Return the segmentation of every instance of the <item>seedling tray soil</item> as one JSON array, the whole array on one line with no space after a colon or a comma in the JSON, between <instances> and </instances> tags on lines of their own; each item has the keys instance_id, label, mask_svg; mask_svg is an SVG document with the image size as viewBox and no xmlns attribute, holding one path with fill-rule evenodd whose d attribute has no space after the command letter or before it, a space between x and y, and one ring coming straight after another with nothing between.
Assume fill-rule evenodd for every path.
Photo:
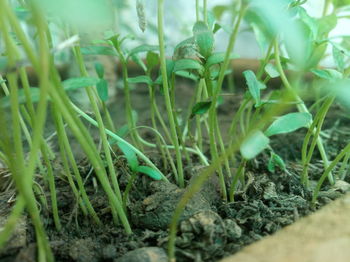
<instances>
[{"instance_id":1,"label":"seedling tray soil","mask_svg":"<svg viewBox=\"0 0 350 262\"><path fill-rule=\"evenodd\" d=\"M248 164L246 171L247 181L243 189L235 193L235 202L228 203L221 200L220 188L217 176L213 175L189 203L182 214L176 241L176 253L178 261L217 261L239 251L245 246L262 239L306 216L349 191L349 181L339 182L333 187L327 186L322 189L316 208L311 206L311 192L301 185L299 174L302 168L297 160L304 130L273 139L272 144L276 150L287 162L287 172L278 169L272 174L267 168L269 154L262 154L255 160ZM132 224L134 235L126 236L122 228L113 224L107 198L100 188L95 188L89 178L86 187L91 203L96 209L103 222L103 226L94 225L92 221L77 211L77 204L67 181L56 180L58 201L63 228L61 232L56 232L51 215L43 212L42 217L57 262L72 261L90 262L105 261L167 261L166 251L168 238L168 227L175 208L185 189L180 189L174 184L161 181L153 181L145 177L137 179L130 196L128 212ZM30 221L26 215L17 226L16 230L6 248L1 252L0 261L35 261L36 251L35 235ZM342 118L341 111L333 110L330 115L341 120L335 129L331 120L325 123L325 133L330 135L326 141L327 149L335 155L338 150L349 137L347 130L348 118ZM13 190L0 194L0 224L4 222L13 203L9 199L13 198ZM187 183L191 184L195 177L207 167L196 163L196 158L185 166L185 176ZM125 159L115 159L115 166L120 172L120 188L126 188L128 167ZM323 171L322 163L314 163L310 168L309 174L316 179ZM86 160L82 160L79 165L84 178L95 175L89 171L91 167ZM235 104L234 99L230 97L225 99L223 109ZM159 156L153 151L151 161L162 167ZM184 82L182 91L191 93L188 82ZM220 110L220 119L225 123L226 111ZM142 98L144 92L138 91L135 100ZM147 116L148 111L137 108ZM61 172L61 167L57 166L55 172ZM162 170L166 174L172 170ZM146 122L148 118L144 117L142 121ZM151 140L152 135L148 134Z\"/></svg>"}]
</instances>

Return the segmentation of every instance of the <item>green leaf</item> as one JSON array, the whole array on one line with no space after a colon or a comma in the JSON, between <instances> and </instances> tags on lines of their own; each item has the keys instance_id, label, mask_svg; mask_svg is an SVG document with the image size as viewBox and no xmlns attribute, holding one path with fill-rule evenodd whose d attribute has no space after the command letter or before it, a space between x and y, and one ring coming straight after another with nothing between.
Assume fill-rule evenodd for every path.
<instances>
[{"instance_id":1,"label":"green leaf","mask_svg":"<svg viewBox=\"0 0 350 262\"><path fill-rule=\"evenodd\" d=\"M331 81L333 81L338 80L342 78L342 73L339 72L339 71L332 69L312 69L311 72L317 76L324 79Z\"/></svg>"},{"instance_id":2,"label":"green leaf","mask_svg":"<svg viewBox=\"0 0 350 262\"><path fill-rule=\"evenodd\" d=\"M210 28L213 32L215 21L215 19L216 21L214 13L212 11L208 10L207 13L207 23L209 27L209 30Z\"/></svg>"},{"instance_id":3,"label":"green leaf","mask_svg":"<svg viewBox=\"0 0 350 262\"><path fill-rule=\"evenodd\" d=\"M212 101L202 101L204 102L199 102L197 103L193 106L190 118L193 118L195 114L196 115L201 115L207 112L209 109L211 105Z\"/></svg>"},{"instance_id":4,"label":"green leaf","mask_svg":"<svg viewBox=\"0 0 350 262\"><path fill-rule=\"evenodd\" d=\"M193 80L194 81L198 81L199 79L199 77L192 73L187 71L177 71L175 74L178 76Z\"/></svg>"},{"instance_id":5,"label":"green leaf","mask_svg":"<svg viewBox=\"0 0 350 262\"><path fill-rule=\"evenodd\" d=\"M261 98L260 91L261 89L265 89L266 87L264 84L257 80L257 79L253 71L249 70L247 70L243 72L243 74L246 80L247 86L248 84L248 89L251 95L255 101L255 107L259 107L261 104Z\"/></svg>"},{"instance_id":6,"label":"green leaf","mask_svg":"<svg viewBox=\"0 0 350 262\"><path fill-rule=\"evenodd\" d=\"M268 163L268 169L271 173L275 173L275 168L277 165L280 169L285 170L286 170L286 166L283 159L278 155L272 152Z\"/></svg>"},{"instance_id":7,"label":"green leaf","mask_svg":"<svg viewBox=\"0 0 350 262\"><path fill-rule=\"evenodd\" d=\"M162 175L156 170L150 167L146 166L138 166L136 170L134 171L148 175L150 177L155 180L160 180L162 179Z\"/></svg>"},{"instance_id":8,"label":"green leaf","mask_svg":"<svg viewBox=\"0 0 350 262\"><path fill-rule=\"evenodd\" d=\"M133 78L129 78L126 80L130 83L136 83L134 84L144 83L148 85L152 85L153 83L152 79L149 76L143 75L140 76L132 77Z\"/></svg>"},{"instance_id":9,"label":"green leaf","mask_svg":"<svg viewBox=\"0 0 350 262\"><path fill-rule=\"evenodd\" d=\"M213 65L223 63L225 59L225 56L226 52L216 52L218 53L214 53L210 56L208 58L205 65L206 68L210 68ZM239 55L232 53L229 58L230 59L234 59L239 58Z\"/></svg>"},{"instance_id":10,"label":"green leaf","mask_svg":"<svg viewBox=\"0 0 350 262\"><path fill-rule=\"evenodd\" d=\"M202 56L206 58L210 56L212 52L214 44L214 38L213 33L203 21L199 21L197 22L196 22L193 28L193 31L195 42L199 48L199 52Z\"/></svg>"},{"instance_id":11,"label":"green leaf","mask_svg":"<svg viewBox=\"0 0 350 262\"><path fill-rule=\"evenodd\" d=\"M336 96L337 100L341 106L342 105L349 113L350 111L350 87L349 89L350 84L350 80L348 79L343 79L345 80L340 80L336 82L332 83L333 84L326 87L328 92L333 96Z\"/></svg>"},{"instance_id":12,"label":"green leaf","mask_svg":"<svg viewBox=\"0 0 350 262\"><path fill-rule=\"evenodd\" d=\"M80 77L76 78L71 78L66 80L62 82L62 84L65 90L69 91L84 87L95 86L100 80L99 78L89 77Z\"/></svg>"},{"instance_id":13,"label":"green leaf","mask_svg":"<svg viewBox=\"0 0 350 262\"><path fill-rule=\"evenodd\" d=\"M279 76L280 76L280 75L276 67L273 65L269 63L265 66L265 71L271 78L275 78Z\"/></svg>"},{"instance_id":14,"label":"green leaf","mask_svg":"<svg viewBox=\"0 0 350 262\"><path fill-rule=\"evenodd\" d=\"M155 45L151 45L145 44L143 45L141 45L132 49L128 52L128 55L129 57L136 54L144 52L155 51L159 50L159 46Z\"/></svg>"},{"instance_id":15,"label":"green leaf","mask_svg":"<svg viewBox=\"0 0 350 262\"><path fill-rule=\"evenodd\" d=\"M138 159L136 154L127 144L122 142L118 142L117 144L120 149L123 153L125 157L127 160L128 164L130 168L133 172L136 172L139 165Z\"/></svg>"},{"instance_id":16,"label":"green leaf","mask_svg":"<svg viewBox=\"0 0 350 262\"><path fill-rule=\"evenodd\" d=\"M100 99L104 102L106 102L108 99L108 83L105 79L101 79L96 85L98 95Z\"/></svg>"},{"instance_id":17,"label":"green leaf","mask_svg":"<svg viewBox=\"0 0 350 262\"><path fill-rule=\"evenodd\" d=\"M173 72L187 70L197 70L201 72L204 70L202 65L197 60L189 59L182 59L175 61Z\"/></svg>"},{"instance_id":18,"label":"green leaf","mask_svg":"<svg viewBox=\"0 0 350 262\"><path fill-rule=\"evenodd\" d=\"M266 135L269 136L286 133L292 132L300 128L304 127L308 127L312 120L312 116L310 113L300 112L294 112L296 113L291 113L284 115L276 119L265 132Z\"/></svg>"},{"instance_id":19,"label":"green leaf","mask_svg":"<svg viewBox=\"0 0 350 262\"><path fill-rule=\"evenodd\" d=\"M119 55L117 53L112 47L108 46L89 46L85 47L82 47L81 50L82 54L85 55L103 55L111 56L115 56Z\"/></svg>"},{"instance_id":20,"label":"green leaf","mask_svg":"<svg viewBox=\"0 0 350 262\"><path fill-rule=\"evenodd\" d=\"M245 138L240 147L240 151L243 157L244 158L248 160L254 158L266 148L269 144L269 138L264 135L261 131L256 131L252 133L246 138Z\"/></svg>"},{"instance_id":21,"label":"green leaf","mask_svg":"<svg viewBox=\"0 0 350 262\"><path fill-rule=\"evenodd\" d=\"M147 51L146 59L147 67L150 72L153 68L155 68L159 63L159 55L156 53L149 51L148 53Z\"/></svg>"},{"instance_id":22,"label":"green leaf","mask_svg":"<svg viewBox=\"0 0 350 262\"><path fill-rule=\"evenodd\" d=\"M95 70L99 78L104 78L104 68L102 64L98 62L97 62L93 65L95 66Z\"/></svg>"},{"instance_id":23,"label":"green leaf","mask_svg":"<svg viewBox=\"0 0 350 262\"><path fill-rule=\"evenodd\" d=\"M124 137L128 134L129 130L129 128L127 124L124 125L117 130L116 133L118 136L123 138Z\"/></svg>"},{"instance_id":24,"label":"green leaf","mask_svg":"<svg viewBox=\"0 0 350 262\"><path fill-rule=\"evenodd\" d=\"M29 89L31 100L34 103L39 101L40 97L40 89L38 88L29 88ZM0 106L4 108L9 107L11 106L11 102L10 100L11 94L8 96L7 96L0 98ZM18 89L18 100L19 104L24 104L26 101L26 95L25 97L24 89L20 89L19 91Z\"/></svg>"},{"instance_id":25,"label":"green leaf","mask_svg":"<svg viewBox=\"0 0 350 262\"><path fill-rule=\"evenodd\" d=\"M132 62L133 61L142 68L142 69L145 73L147 70L147 68L144 62L137 54L135 54L131 55Z\"/></svg>"},{"instance_id":26,"label":"green leaf","mask_svg":"<svg viewBox=\"0 0 350 262\"><path fill-rule=\"evenodd\" d=\"M332 52L333 58L335 63L337 67L340 72L343 72L345 68L345 57L344 53L340 49L333 45Z\"/></svg>"}]
</instances>

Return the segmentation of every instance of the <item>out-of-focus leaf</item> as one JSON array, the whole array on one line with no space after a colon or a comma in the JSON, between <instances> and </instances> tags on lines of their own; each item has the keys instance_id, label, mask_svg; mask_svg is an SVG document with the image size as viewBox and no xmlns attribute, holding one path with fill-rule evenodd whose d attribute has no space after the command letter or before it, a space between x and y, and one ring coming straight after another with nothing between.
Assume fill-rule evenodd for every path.
<instances>
[{"instance_id":1,"label":"out-of-focus leaf","mask_svg":"<svg viewBox=\"0 0 350 262\"><path fill-rule=\"evenodd\" d=\"M104 102L106 102L108 99L108 83L105 79L101 79L96 85L98 95L100 99Z\"/></svg>"},{"instance_id":2,"label":"out-of-focus leaf","mask_svg":"<svg viewBox=\"0 0 350 262\"><path fill-rule=\"evenodd\" d=\"M193 31L195 42L199 48L199 52L202 56L206 58L210 56L212 52L214 44L214 38L213 33L204 22L200 21L196 22L193 28Z\"/></svg>"},{"instance_id":3,"label":"out-of-focus leaf","mask_svg":"<svg viewBox=\"0 0 350 262\"><path fill-rule=\"evenodd\" d=\"M128 53L129 56L133 56L132 55L144 52L155 51L159 50L159 46L155 45L151 45L145 44L143 45L141 45L130 50Z\"/></svg>"},{"instance_id":4,"label":"out-of-focus leaf","mask_svg":"<svg viewBox=\"0 0 350 262\"><path fill-rule=\"evenodd\" d=\"M269 127L265 132L266 137L267 136L271 136L273 135L287 133L292 132L298 129L303 127L307 127L311 124L312 118L311 114L309 113L300 112L296 112L294 113L290 113L277 118Z\"/></svg>"},{"instance_id":5,"label":"out-of-focus leaf","mask_svg":"<svg viewBox=\"0 0 350 262\"><path fill-rule=\"evenodd\" d=\"M268 63L265 67L265 71L271 78L275 78L280 76L280 75L276 67L270 63Z\"/></svg>"},{"instance_id":6,"label":"out-of-focus leaf","mask_svg":"<svg viewBox=\"0 0 350 262\"><path fill-rule=\"evenodd\" d=\"M206 68L210 68L211 66L215 64L219 64L223 62L224 62L226 53L224 52L216 52L218 53L214 53L210 56L208 58L205 65ZM232 53L229 58L230 59L234 59L239 58L239 55Z\"/></svg>"},{"instance_id":7,"label":"out-of-focus leaf","mask_svg":"<svg viewBox=\"0 0 350 262\"><path fill-rule=\"evenodd\" d=\"M335 81L341 79L343 74L338 71L333 69L312 69L311 72L317 76L324 79L331 81Z\"/></svg>"},{"instance_id":8,"label":"out-of-focus leaf","mask_svg":"<svg viewBox=\"0 0 350 262\"><path fill-rule=\"evenodd\" d=\"M269 144L269 138L264 135L265 134L260 131L256 131L252 133L246 138L245 138L240 147L240 151L242 155L245 159L249 160L254 158L265 149L266 149Z\"/></svg>"},{"instance_id":9,"label":"out-of-focus leaf","mask_svg":"<svg viewBox=\"0 0 350 262\"><path fill-rule=\"evenodd\" d=\"M113 56L117 56L117 52L111 47L109 46L87 46L81 48L81 51L83 55L102 55Z\"/></svg>"},{"instance_id":10,"label":"out-of-focus leaf","mask_svg":"<svg viewBox=\"0 0 350 262\"><path fill-rule=\"evenodd\" d=\"M93 65L95 66L95 70L99 78L103 78L104 76L104 68L102 64L98 62L97 62Z\"/></svg>"},{"instance_id":11,"label":"out-of-focus leaf","mask_svg":"<svg viewBox=\"0 0 350 262\"><path fill-rule=\"evenodd\" d=\"M145 174L155 180L160 180L162 179L162 175L156 170L150 167L146 166L138 166L136 170L136 172L142 173Z\"/></svg>"},{"instance_id":12,"label":"out-of-focus leaf","mask_svg":"<svg viewBox=\"0 0 350 262\"><path fill-rule=\"evenodd\" d=\"M128 82L131 83L136 83L136 84L140 83L144 83L148 85L152 85L153 82L150 77L145 75L141 75L141 76L132 77L127 79Z\"/></svg>"},{"instance_id":13,"label":"out-of-focus leaf","mask_svg":"<svg viewBox=\"0 0 350 262\"><path fill-rule=\"evenodd\" d=\"M173 70L174 72L178 71L189 70L194 70L203 71L203 67L200 63L199 61L191 59L181 59L176 61L175 62L174 68Z\"/></svg>"},{"instance_id":14,"label":"out-of-focus leaf","mask_svg":"<svg viewBox=\"0 0 350 262\"><path fill-rule=\"evenodd\" d=\"M187 71L176 71L175 75L176 74L178 76L190 79L194 81L198 81L199 77L192 73Z\"/></svg>"},{"instance_id":15,"label":"out-of-focus leaf","mask_svg":"<svg viewBox=\"0 0 350 262\"><path fill-rule=\"evenodd\" d=\"M69 91L84 87L95 86L100 80L99 78L91 77L80 77L76 78L71 78L66 80L62 82L62 84L65 90Z\"/></svg>"},{"instance_id":16,"label":"out-of-focus leaf","mask_svg":"<svg viewBox=\"0 0 350 262\"><path fill-rule=\"evenodd\" d=\"M343 72L345 67L345 57L344 53L340 49L333 45L332 52L333 58L335 63L337 67L340 72Z\"/></svg>"},{"instance_id":17,"label":"out-of-focus leaf","mask_svg":"<svg viewBox=\"0 0 350 262\"><path fill-rule=\"evenodd\" d=\"M132 171L135 172L139 166L139 164L138 159L136 154L127 144L122 142L118 142L117 144L120 149L123 153L124 155L127 160L129 166Z\"/></svg>"},{"instance_id":18,"label":"out-of-focus leaf","mask_svg":"<svg viewBox=\"0 0 350 262\"><path fill-rule=\"evenodd\" d=\"M159 56L158 54L151 51L149 51L148 53L147 51L146 60L148 70L151 70L156 67L159 63Z\"/></svg>"},{"instance_id":19,"label":"out-of-focus leaf","mask_svg":"<svg viewBox=\"0 0 350 262\"><path fill-rule=\"evenodd\" d=\"M261 98L260 91L261 89L265 89L266 87L264 84L257 80L257 79L253 71L249 70L247 70L243 72L243 74L246 80L247 86L248 84L248 89L251 95L255 101L255 106L258 107L261 105Z\"/></svg>"}]
</instances>

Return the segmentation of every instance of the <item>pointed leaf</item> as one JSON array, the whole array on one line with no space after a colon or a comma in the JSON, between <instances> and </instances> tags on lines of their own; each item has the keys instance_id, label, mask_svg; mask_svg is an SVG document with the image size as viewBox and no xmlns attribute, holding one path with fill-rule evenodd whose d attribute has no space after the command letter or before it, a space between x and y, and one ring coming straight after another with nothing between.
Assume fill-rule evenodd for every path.
<instances>
[{"instance_id":1,"label":"pointed leaf","mask_svg":"<svg viewBox=\"0 0 350 262\"><path fill-rule=\"evenodd\" d=\"M100 80L99 78L89 77L79 77L77 78L71 78L66 80L62 82L63 88L68 91L74 90L80 88L92 86L95 86Z\"/></svg>"},{"instance_id":2,"label":"pointed leaf","mask_svg":"<svg viewBox=\"0 0 350 262\"><path fill-rule=\"evenodd\" d=\"M108 46L89 46L85 47L82 47L81 50L82 54L85 55L103 55L111 56L115 56L119 55L117 53L112 47Z\"/></svg>"},{"instance_id":3,"label":"pointed leaf","mask_svg":"<svg viewBox=\"0 0 350 262\"><path fill-rule=\"evenodd\" d=\"M247 70L243 72L243 74L246 80L247 86L248 84L248 89L251 95L255 101L255 107L259 107L261 104L261 98L260 91L261 89L265 89L266 87L264 84L257 80L257 79L253 71L249 70Z\"/></svg>"},{"instance_id":4,"label":"pointed leaf","mask_svg":"<svg viewBox=\"0 0 350 262\"><path fill-rule=\"evenodd\" d=\"M312 69L311 72L317 76L324 79L331 81L338 80L342 78L342 73L339 72L339 71L332 69Z\"/></svg>"},{"instance_id":5,"label":"pointed leaf","mask_svg":"<svg viewBox=\"0 0 350 262\"><path fill-rule=\"evenodd\" d=\"M152 45L144 44L145 45L141 45L132 49L128 52L128 55L129 57L135 54L137 54L142 52L157 51L159 48L160 47L156 45Z\"/></svg>"},{"instance_id":6,"label":"pointed leaf","mask_svg":"<svg viewBox=\"0 0 350 262\"><path fill-rule=\"evenodd\" d=\"M98 95L100 99L104 102L106 102L108 99L108 83L105 79L101 79L96 85Z\"/></svg>"},{"instance_id":7,"label":"pointed leaf","mask_svg":"<svg viewBox=\"0 0 350 262\"><path fill-rule=\"evenodd\" d=\"M140 83L144 83L148 85L152 85L153 82L152 81L150 77L145 75L139 75L141 76L131 77L133 78L129 78L126 80L130 83L134 83L136 84Z\"/></svg>"},{"instance_id":8,"label":"pointed leaf","mask_svg":"<svg viewBox=\"0 0 350 262\"><path fill-rule=\"evenodd\" d=\"M216 52L218 53L214 53L210 56L208 58L205 65L206 68L210 68L212 65L216 64L223 63L225 59L225 52ZM232 53L229 58L232 59L240 58L239 57L239 55Z\"/></svg>"},{"instance_id":9,"label":"pointed leaf","mask_svg":"<svg viewBox=\"0 0 350 262\"><path fill-rule=\"evenodd\" d=\"M127 144L122 142L118 142L117 144L120 149L123 153L125 157L127 160L129 166L132 171L135 172L137 169L139 165L138 159L136 154Z\"/></svg>"},{"instance_id":10,"label":"pointed leaf","mask_svg":"<svg viewBox=\"0 0 350 262\"><path fill-rule=\"evenodd\" d=\"M294 112L296 113L290 113L282 116L275 120L265 132L266 135L269 136L286 133L292 132L300 128L304 127L308 127L312 120L312 117L310 113L298 112Z\"/></svg>"},{"instance_id":11,"label":"pointed leaf","mask_svg":"<svg viewBox=\"0 0 350 262\"><path fill-rule=\"evenodd\" d=\"M160 180L162 179L162 175L156 170L150 167L146 166L138 166L136 170L134 171L148 175L150 177L155 180Z\"/></svg>"},{"instance_id":12,"label":"pointed leaf","mask_svg":"<svg viewBox=\"0 0 350 262\"><path fill-rule=\"evenodd\" d=\"M203 21L200 21L196 22L193 28L193 32L195 40L196 43L199 49L199 53L204 57L206 58L210 56L212 52L214 44L214 38L213 33Z\"/></svg>"},{"instance_id":13,"label":"pointed leaf","mask_svg":"<svg viewBox=\"0 0 350 262\"><path fill-rule=\"evenodd\" d=\"M209 109L211 105L212 101L205 101L203 102L199 102L197 103L193 106L190 118L193 118L195 114L196 115L201 115L207 112Z\"/></svg>"},{"instance_id":14,"label":"pointed leaf","mask_svg":"<svg viewBox=\"0 0 350 262\"><path fill-rule=\"evenodd\" d=\"M264 150L268 146L269 142L269 138L264 135L261 131L255 131L246 138L242 143L240 147L240 151L243 157L248 160L252 159Z\"/></svg>"},{"instance_id":15,"label":"pointed leaf","mask_svg":"<svg viewBox=\"0 0 350 262\"><path fill-rule=\"evenodd\" d=\"M265 71L271 78L275 78L280 76L279 72L278 71L275 66L269 63L265 66Z\"/></svg>"},{"instance_id":16,"label":"pointed leaf","mask_svg":"<svg viewBox=\"0 0 350 262\"><path fill-rule=\"evenodd\" d=\"M182 70L196 70L203 71L203 66L197 60L189 59L181 59L176 61L175 62L174 68L173 70L174 72Z\"/></svg>"},{"instance_id":17,"label":"pointed leaf","mask_svg":"<svg viewBox=\"0 0 350 262\"><path fill-rule=\"evenodd\" d=\"M104 76L104 68L102 64L98 62L97 62L93 65L95 66L95 70L99 78L103 78Z\"/></svg>"},{"instance_id":18,"label":"pointed leaf","mask_svg":"<svg viewBox=\"0 0 350 262\"><path fill-rule=\"evenodd\" d=\"M147 53L146 59L147 65L148 70L151 70L156 67L159 63L159 55L156 53L150 51L148 52Z\"/></svg>"}]
</instances>

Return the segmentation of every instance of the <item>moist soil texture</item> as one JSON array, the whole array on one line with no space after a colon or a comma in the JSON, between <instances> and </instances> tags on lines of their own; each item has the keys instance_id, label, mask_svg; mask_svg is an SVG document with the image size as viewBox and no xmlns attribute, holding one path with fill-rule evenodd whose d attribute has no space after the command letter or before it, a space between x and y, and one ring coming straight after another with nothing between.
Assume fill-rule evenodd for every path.
<instances>
[{"instance_id":1,"label":"moist soil texture","mask_svg":"<svg viewBox=\"0 0 350 262\"><path fill-rule=\"evenodd\" d=\"M300 182L300 148L306 130L301 130L288 135L283 135L271 141L274 151L282 156L286 162L287 170L276 169L274 173L267 170L269 154L263 153L248 163L245 172L245 182L235 194L235 201L230 203L222 201L217 175L213 174L186 207L179 222L176 243L177 261L215 261L239 251L243 247L266 236L271 234L316 210L350 190L348 181L339 181L335 186L323 185L317 205L313 208L310 203L312 192L302 186ZM49 207L41 206L41 214L56 261L61 262L75 261L80 262L96 262L109 261L118 262L135 261L146 262L167 261L166 253L168 238L168 227L175 208L186 189L179 188L173 183L154 181L144 176L140 176L136 179L129 196L127 205L128 216L134 233L128 237L124 232L122 226L113 224L111 213L106 196L96 181L94 174L86 159L79 162L81 174L86 182L85 186L91 202L103 222L103 226L98 226L89 218L83 215L59 164L55 166L59 215L63 228L59 233L55 228L52 218L49 193L44 193ZM36 261L36 250L35 233L29 217L24 214L9 242L0 252L0 262L15 262ZM348 118L343 116L342 110L336 109L332 114L332 122L326 122L323 137L331 159L344 147L350 136ZM14 203L15 191L8 183L7 170L0 170L3 187L0 196L0 229L5 223L8 215ZM118 171L121 190L125 189L131 176L124 158L118 158L114 161ZM185 174L187 185L206 168L198 163L197 159L193 158L191 163L185 162ZM310 177L315 180L323 173L322 163L316 161L319 157L315 149L315 156L309 170ZM146 153L157 166L163 166L158 154L154 152ZM224 123L229 112L221 110L221 118ZM171 178L171 171L164 169L162 171ZM234 104L232 100L228 99L224 102L229 105ZM49 192L47 185L41 184L45 192ZM335 124L333 119L339 119ZM140 96L145 96L141 91ZM140 119L145 119L141 114Z\"/></svg>"}]
</instances>

